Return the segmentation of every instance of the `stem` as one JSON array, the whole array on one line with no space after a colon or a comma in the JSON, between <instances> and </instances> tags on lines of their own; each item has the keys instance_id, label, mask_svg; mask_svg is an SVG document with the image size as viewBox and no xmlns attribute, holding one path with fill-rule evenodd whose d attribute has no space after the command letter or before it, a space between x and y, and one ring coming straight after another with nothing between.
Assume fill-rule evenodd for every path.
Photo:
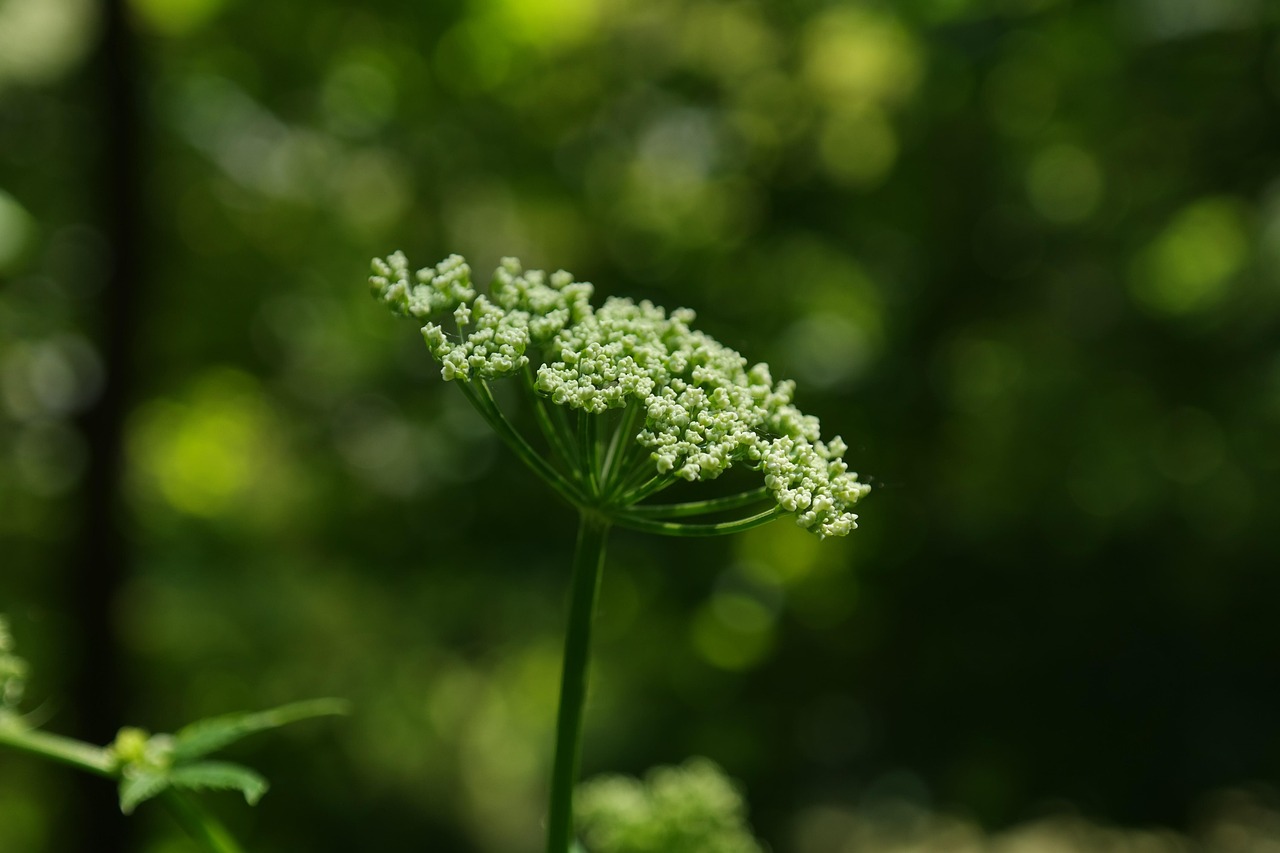
<instances>
[{"instance_id":1,"label":"stem","mask_svg":"<svg viewBox=\"0 0 1280 853\"><path fill-rule=\"evenodd\" d=\"M8 724L0 724L0 743L24 752L53 760L104 777L117 778L117 770L115 761L109 750L92 746L81 741L37 730L24 728Z\"/></svg>"},{"instance_id":2,"label":"stem","mask_svg":"<svg viewBox=\"0 0 1280 853\"><path fill-rule=\"evenodd\" d=\"M578 433L580 460L580 464L589 494L594 497L600 495L601 491L600 470L597 452L598 448L597 441L598 424L595 416L583 409L578 411Z\"/></svg>"},{"instance_id":3,"label":"stem","mask_svg":"<svg viewBox=\"0 0 1280 853\"><path fill-rule=\"evenodd\" d=\"M196 802L177 791L169 788L161 798L168 810L189 836L204 846L209 853L244 853L243 849L220 822Z\"/></svg>"},{"instance_id":4,"label":"stem","mask_svg":"<svg viewBox=\"0 0 1280 853\"><path fill-rule=\"evenodd\" d=\"M459 385L474 407L519 458L569 502L576 506L582 503L581 491L547 462L520 434L500 410L483 380L476 379L471 381L461 381Z\"/></svg>"},{"instance_id":5,"label":"stem","mask_svg":"<svg viewBox=\"0 0 1280 853\"><path fill-rule=\"evenodd\" d=\"M655 520L635 515L626 510L615 511L611 516L611 520L621 526L641 531L664 535L683 537L700 537L732 534L764 525L785 514L786 510L778 505L757 514L744 518L716 523L681 523Z\"/></svg>"},{"instance_id":6,"label":"stem","mask_svg":"<svg viewBox=\"0 0 1280 853\"><path fill-rule=\"evenodd\" d=\"M625 472L624 464L629 453L638 443L633 440L643 407L639 402L629 401L625 407L620 419L615 428L608 446L602 465L602 478L603 490L606 494L612 493L620 476L618 472Z\"/></svg>"},{"instance_id":7,"label":"stem","mask_svg":"<svg viewBox=\"0 0 1280 853\"><path fill-rule=\"evenodd\" d=\"M572 436L563 420L562 413L558 412L552 413L543 394L537 390L535 379L527 366L523 376L527 395L533 402L533 413L540 429L552 450L575 477L581 477L576 467Z\"/></svg>"},{"instance_id":8,"label":"stem","mask_svg":"<svg viewBox=\"0 0 1280 853\"><path fill-rule=\"evenodd\" d=\"M651 451L636 441L631 441L623 448L621 464L615 464L614 487L610 490L609 497L612 503L628 504L635 501L619 501L617 497L632 491L648 482L656 473L656 466L651 457Z\"/></svg>"},{"instance_id":9,"label":"stem","mask_svg":"<svg viewBox=\"0 0 1280 853\"><path fill-rule=\"evenodd\" d=\"M664 474L655 474L639 485L631 489L622 495L611 497L611 503L616 506L630 507L673 484L677 481L676 475L669 473Z\"/></svg>"},{"instance_id":10,"label":"stem","mask_svg":"<svg viewBox=\"0 0 1280 853\"><path fill-rule=\"evenodd\" d=\"M701 515L749 506L768 498L769 494L768 488L763 486L752 490L720 498L672 504L630 505L626 511L633 516L664 518L671 518Z\"/></svg>"},{"instance_id":11,"label":"stem","mask_svg":"<svg viewBox=\"0 0 1280 853\"><path fill-rule=\"evenodd\" d=\"M609 519L588 510L582 510L572 572L569 617L565 643L548 820L547 853L569 853L573 835L572 799L579 768L591 630L599 580L603 566Z\"/></svg>"}]
</instances>

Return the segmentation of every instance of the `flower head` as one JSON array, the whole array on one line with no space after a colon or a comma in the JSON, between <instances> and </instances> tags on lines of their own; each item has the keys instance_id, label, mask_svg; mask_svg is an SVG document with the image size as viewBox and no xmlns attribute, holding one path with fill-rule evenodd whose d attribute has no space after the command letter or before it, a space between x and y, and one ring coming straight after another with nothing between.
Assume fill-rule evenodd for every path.
<instances>
[{"instance_id":1,"label":"flower head","mask_svg":"<svg viewBox=\"0 0 1280 853\"><path fill-rule=\"evenodd\" d=\"M763 472L769 496L778 508L795 514L799 524L821 535L844 535L856 527L853 505L870 490L844 463L845 444L839 437L823 442L818 420L793 406L794 383L774 380L766 364L750 365L739 353L692 327L694 312L686 308L668 312L648 302L612 297L597 309L590 303L594 288L564 272L523 271L517 259L503 259L486 293L476 293L466 261L454 254L438 265L411 273L403 253L373 261L373 293L398 312L424 321L423 334L445 380L480 383L525 374L531 390L550 402L591 416L632 407L643 417L622 421L634 425L634 432L621 437L647 451L648 474L664 484L673 477L691 481L714 479L736 463Z\"/></svg>"}]
</instances>

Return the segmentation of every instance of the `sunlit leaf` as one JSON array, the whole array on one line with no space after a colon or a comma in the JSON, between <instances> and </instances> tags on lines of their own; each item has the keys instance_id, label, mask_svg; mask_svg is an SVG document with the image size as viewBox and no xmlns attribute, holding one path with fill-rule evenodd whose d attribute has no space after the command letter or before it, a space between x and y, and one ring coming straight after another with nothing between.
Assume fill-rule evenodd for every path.
<instances>
[{"instance_id":1,"label":"sunlit leaf","mask_svg":"<svg viewBox=\"0 0 1280 853\"><path fill-rule=\"evenodd\" d=\"M268 781L256 772L242 765L226 762L200 762L175 768L170 773L168 778L173 787L191 790L239 790L250 805L256 804L269 787Z\"/></svg>"},{"instance_id":2,"label":"sunlit leaf","mask_svg":"<svg viewBox=\"0 0 1280 853\"><path fill-rule=\"evenodd\" d=\"M179 730L174 737L173 760L178 763L201 757L255 733L272 729L297 721L314 717L347 713L347 703L334 699L319 699L290 704L266 711L228 714L195 722Z\"/></svg>"},{"instance_id":3,"label":"sunlit leaf","mask_svg":"<svg viewBox=\"0 0 1280 853\"><path fill-rule=\"evenodd\" d=\"M139 804L158 795L168 788L170 783L169 777L161 771L149 770L143 770L129 775L122 779L119 789L120 808L123 813L127 815L132 813Z\"/></svg>"}]
</instances>

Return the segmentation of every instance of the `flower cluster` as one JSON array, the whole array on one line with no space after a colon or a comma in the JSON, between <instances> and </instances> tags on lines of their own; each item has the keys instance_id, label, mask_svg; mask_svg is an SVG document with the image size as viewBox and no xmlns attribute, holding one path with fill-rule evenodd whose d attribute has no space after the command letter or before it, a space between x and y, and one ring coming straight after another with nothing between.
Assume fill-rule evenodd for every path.
<instances>
[{"instance_id":1,"label":"flower cluster","mask_svg":"<svg viewBox=\"0 0 1280 853\"><path fill-rule=\"evenodd\" d=\"M799 524L821 535L845 535L857 526L851 508L869 489L842 461L845 445L839 438L822 442L819 421L793 406L794 383L774 381L766 364L749 365L741 355L691 326L695 314L686 308L668 312L647 302L610 297L599 309L591 306L592 285L576 282L567 272L523 271L515 259L504 259L486 294L475 291L466 262L455 254L437 266L412 272L399 252L373 262L373 292L397 311L424 321L423 334L446 380L493 380L525 371L536 357L532 386L552 403L594 415L635 405L644 416L631 439L649 451L654 475L672 475L689 481L713 479L736 463L764 472L767 489L778 506L796 515ZM451 329L442 324L452 314Z\"/></svg>"},{"instance_id":2,"label":"flower cluster","mask_svg":"<svg viewBox=\"0 0 1280 853\"><path fill-rule=\"evenodd\" d=\"M650 770L643 779L612 775L595 778L578 788L577 803L583 837L591 850L606 853L672 853L676 851L697 851L701 853L762 853L764 848L752 835L741 790L718 765L705 758L694 758L677 767L660 767Z\"/></svg>"},{"instance_id":3,"label":"flower cluster","mask_svg":"<svg viewBox=\"0 0 1280 853\"><path fill-rule=\"evenodd\" d=\"M22 697L27 670L26 662L14 653L13 641L8 629L7 621L0 615L0 717L15 711Z\"/></svg>"}]
</instances>

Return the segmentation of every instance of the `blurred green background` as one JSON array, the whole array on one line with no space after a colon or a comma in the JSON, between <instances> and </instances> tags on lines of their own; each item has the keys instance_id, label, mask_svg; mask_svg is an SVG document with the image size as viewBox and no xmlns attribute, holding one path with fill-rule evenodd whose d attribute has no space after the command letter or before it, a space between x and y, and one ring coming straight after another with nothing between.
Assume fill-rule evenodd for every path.
<instances>
[{"instance_id":1,"label":"blurred green background","mask_svg":"<svg viewBox=\"0 0 1280 853\"><path fill-rule=\"evenodd\" d=\"M389 316L366 295L367 258L403 248L417 267L459 251L483 278L504 254L595 282L600 292L696 308L701 328L800 384L798 404L850 443L850 463L875 485L854 536L822 542L784 522L724 541L668 541L616 533L602 592L584 772L632 772L705 754L746 785L754 827L779 852L849 850L852 814L895 801L997 830L1068 806L1104 823L1189 827L1212 793L1280 778L1280 11L1266 0L867 0L484 0L335 2L0 0L0 603L35 674L29 700L50 730L110 733L124 722L166 732L199 716L333 694L355 703L351 719L309 723L237 749L276 784L254 811L225 796L214 804L254 851L538 851L574 518L497 444L438 373L414 328ZM94 823L71 773L0 753L0 851L187 850L164 815L145 808L126 827Z\"/></svg>"}]
</instances>

